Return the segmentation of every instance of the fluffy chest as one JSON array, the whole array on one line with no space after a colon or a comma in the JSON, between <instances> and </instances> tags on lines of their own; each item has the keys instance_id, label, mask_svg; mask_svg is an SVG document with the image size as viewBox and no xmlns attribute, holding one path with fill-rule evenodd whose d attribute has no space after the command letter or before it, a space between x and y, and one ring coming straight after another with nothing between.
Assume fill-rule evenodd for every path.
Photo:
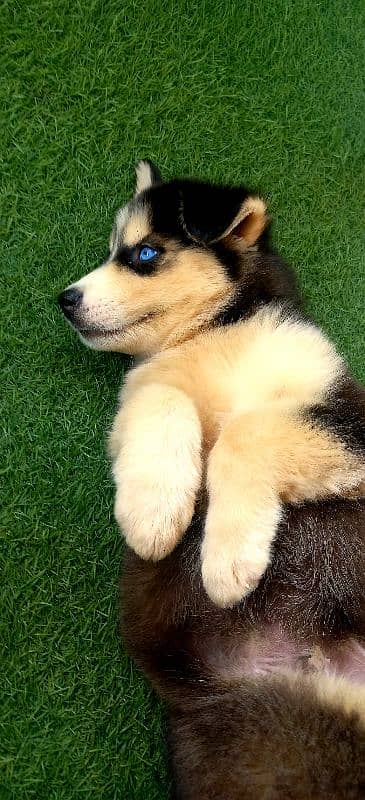
<instances>
[{"instance_id":1,"label":"fluffy chest","mask_svg":"<svg viewBox=\"0 0 365 800\"><path fill-rule=\"evenodd\" d=\"M278 318L278 314L260 312L246 324L215 332L190 347L181 357L182 382L189 394L193 396L201 415L208 425L214 427L222 425L227 417L275 406L286 408L302 408L322 401L343 373L344 367L342 360L333 346L315 326L302 322Z\"/></svg>"},{"instance_id":2,"label":"fluffy chest","mask_svg":"<svg viewBox=\"0 0 365 800\"><path fill-rule=\"evenodd\" d=\"M344 372L344 364L334 347L318 328L306 322L285 316L280 309L265 308L256 313L252 318L241 324L212 330L190 342L160 355L134 371L131 384L137 386L149 381L176 386L192 398L200 414L207 442L212 443L226 420L234 416L275 406L289 409L302 408L322 401Z\"/></svg>"}]
</instances>

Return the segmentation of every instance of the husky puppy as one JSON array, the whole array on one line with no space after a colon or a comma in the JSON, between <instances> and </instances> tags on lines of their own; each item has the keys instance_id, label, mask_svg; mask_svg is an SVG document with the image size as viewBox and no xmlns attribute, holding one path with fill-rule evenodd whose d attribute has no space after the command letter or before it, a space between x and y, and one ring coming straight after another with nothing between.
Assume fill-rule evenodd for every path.
<instances>
[{"instance_id":1,"label":"husky puppy","mask_svg":"<svg viewBox=\"0 0 365 800\"><path fill-rule=\"evenodd\" d=\"M243 187L230 188L183 180L163 184L157 170L147 161L138 164L136 196L118 212L110 241L110 254L105 264L65 290L60 301L65 313L85 343L97 349L116 350L142 356L142 362L128 376L110 438L116 492L115 515L129 545L143 558L157 560L169 555L189 528L202 484L206 487L209 501L202 547L202 577L207 594L220 606L231 606L255 588L269 565L272 545L283 511L283 504L361 492L365 487L365 459L347 406L353 383L342 359L322 332L300 312L294 277L286 264L268 248L268 214L263 200Z\"/></svg>"},{"instance_id":2,"label":"husky puppy","mask_svg":"<svg viewBox=\"0 0 365 800\"><path fill-rule=\"evenodd\" d=\"M96 348L123 351L143 357L128 377L110 439L116 485L116 515L132 548L127 548L122 579L122 634L130 652L168 706L170 748L176 800L362 800L365 796L365 503L362 499L365 440L365 390L353 380L333 346L303 313L292 272L270 247L267 234L268 222L264 201L242 187L226 188L189 181L163 182L150 163L139 163L135 198L116 215L107 263L66 290L60 297L62 309L85 343Z\"/></svg>"}]
</instances>

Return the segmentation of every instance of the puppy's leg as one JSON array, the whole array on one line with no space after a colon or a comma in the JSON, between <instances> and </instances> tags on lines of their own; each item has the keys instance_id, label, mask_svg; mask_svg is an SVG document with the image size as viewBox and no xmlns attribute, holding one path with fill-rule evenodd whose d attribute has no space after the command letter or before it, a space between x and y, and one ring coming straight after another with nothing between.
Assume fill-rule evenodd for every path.
<instances>
[{"instance_id":1,"label":"puppy's leg","mask_svg":"<svg viewBox=\"0 0 365 800\"><path fill-rule=\"evenodd\" d=\"M212 601L221 606L231 606L255 587L267 567L270 557L270 548L281 514L281 506L272 473L273 455L267 437L263 436L261 415L249 414L238 418L228 424L221 433L209 456L207 477L209 497L209 503L202 549L202 575L205 588Z\"/></svg>"},{"instance_id":2,"label":"puppy's leg","mask_svg":"<svg viewBox=\"0 0 365 800\"><path fill-rule=\"evenodd\" d=\"M201 480L201 426L194 404L183 392L173 387L156 383L141 387L130 395L115 419L111 435L111 450L115 455L113 470L116 486L115 515L128 543L142 558L158 560L171 552L186 530L192 518L196 496Z\"/></svg>"},{"instance_id":3,"label":"puppy's leg","mask_svg":"<svg viewBox=\"0 0 365 800\"><path fill-rule=\"evenodd\" d=\"M255 588L270 562L270 551L280 517L282 502L299 502L337 494L345 496L362 482L365 476L365 464L345 447L342 442L327 431L315 426L303 416L279 411L263 410L235 418L224 428L211 452L208 463L208 479L209 501L204 541L202 547L202 568L203 582L207 592L213 601L222 606L230 606Z\"/></svg>"}]
</instances>

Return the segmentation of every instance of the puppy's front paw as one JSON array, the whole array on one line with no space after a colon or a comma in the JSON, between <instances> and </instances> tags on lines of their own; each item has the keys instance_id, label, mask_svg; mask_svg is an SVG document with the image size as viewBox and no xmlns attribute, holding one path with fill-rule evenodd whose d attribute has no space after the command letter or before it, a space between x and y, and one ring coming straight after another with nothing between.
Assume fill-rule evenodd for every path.
<instances>
[{"instance_id":1,"label":"puppy's front paw","mask_svg":"<svg viewBox=\"0 0 365 800\"><path fill-rule=\"evenodd\" d=\"M140 482L138 480L130 481L126 479L117 485L117 490L114 510L116 519L129 546L140 556L144 559L159 560L170 554L182 537L190 523L193 515L195 497L179 491L172 478L163 484Z\"/></svg>"},{"instance_id":2,"label":"puppy's front paw","mask_svg":"<svg viewBox=\"0 0 365 800\"><path fill-rule=\"evenodd\" d=\"M275 506L266 513L263 519L256 518L255 520L248 518L245 509L231 509L231 513L221 513L214 508L208 510L205 534L202 546L202 574L203 584L208 595L215 604L222 607L232 607L255 589L270 563L270 550L279 518L279 509Z\"/></svg>"},{"instance_id":3,"label":"puppy's front paw","mask_svg":"<svg viewBox=\"0 0 365 800\"><path fill-rule=\"evenodd\" d=\"M270 561L269 555L265 555L260 559L251 558L250 548L238 545L233 548L217 548L210 546L209 542L203 547L202 558L202 576L204 588L212 601L220 607L231 607L235 605L256 588Z\"/></svg>"}]
</instances>

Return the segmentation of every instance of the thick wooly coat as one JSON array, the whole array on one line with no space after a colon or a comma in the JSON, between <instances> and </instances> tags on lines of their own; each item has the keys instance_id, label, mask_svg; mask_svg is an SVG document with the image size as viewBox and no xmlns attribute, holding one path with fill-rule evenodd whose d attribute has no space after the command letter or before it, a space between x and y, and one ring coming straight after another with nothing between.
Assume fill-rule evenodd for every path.
<instances>
[{"instance_id":1,"label":"thick wooly coat","mask_svg":"<svg viewBox=\"0 0 365 800\"><path fill-rule=\"evenodd\" d=\"M109 441L117 490L115 513L131 548L127 552L122 583L123 635L134 658L169 705L171 750L177 798L273 800L365 797L365 573L364 520L365 394L323 333L303 313L291 269L270 248L265 203L243 187L219 187L187 180L164 183L148 161L138 164L136 195L117 215L106 263L67 289L59 299L65 314L88 346L137 354L143 361L129 374Z\"/></svg>"}]
</instances>

